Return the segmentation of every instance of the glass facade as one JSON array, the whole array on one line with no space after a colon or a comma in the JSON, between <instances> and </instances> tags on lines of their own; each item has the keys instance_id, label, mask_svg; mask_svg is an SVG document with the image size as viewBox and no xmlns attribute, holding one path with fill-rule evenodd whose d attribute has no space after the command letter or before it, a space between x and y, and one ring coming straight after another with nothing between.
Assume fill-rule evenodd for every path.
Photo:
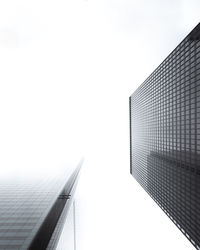
<instances>
[{"instance_id":1,"label":"glass facade","mask_svg":"<svg viewBox=\"0 0 200 250\"><path fill-rule=\"evenodd\" d=\"M32 249L43 250L47 248L50 249L55 249L57 240L58 240L60 232L62 228L60 225L64 224L66 214L72 200L75 189L78 174L80 169L80 165L72 172L66 169L56 172L52 175L48 173L33 177L29 176L28 178L19 176L15 178L7 176L0 177L0 249L18 249L22 250L27 249ZM54 231L58 232L55 235Z\"/></svg>"},{"instance_id":2,"label":"glass facade","mask_svg":"<svg viewBox=\"0 0 200 250\"><path fill-rule=\"evenodd\" d=\"M131 96L129 100L130 108L130 171L133 176L185 235L197 249L200 249L200 24L198 24L190 33L170 54Z\"/></svg>"}]
</instances>

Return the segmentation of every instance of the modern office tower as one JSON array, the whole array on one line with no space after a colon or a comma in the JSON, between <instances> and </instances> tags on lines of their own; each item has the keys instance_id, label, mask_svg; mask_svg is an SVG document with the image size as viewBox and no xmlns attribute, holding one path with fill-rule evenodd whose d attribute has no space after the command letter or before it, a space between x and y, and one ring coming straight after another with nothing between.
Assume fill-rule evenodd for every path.
<instances>
[{"instance_id":1,"label":"modern office tower","mask_svg":"<svg viewBox=\"0 0 200 250\"><path fill-rule=\"evenodd\" d=\"M189 34L169 55L130 97L130 171L133 176L185 235L197 249L200 249L200 24L198 24Z\"/></svg>"},{"instance_id":2,"label":"modern office tower","mask_svg":"<svg viewBox=\"0 0 200 250\"><path fill-rule=\"evenodd\" d=\"M12 249L23 250L27 249L32 250L50 250L55 249L65 221L67 214L72 202L77 182L81 164L81 162L72 172L65 168L50 171L50 169L44 169L41 171L30 171L26 170L26 173L21 173L13 175L12 173L0 176L0 249ZM74 249L73 245L70 249Z\"/></svg>"}]
</instances>

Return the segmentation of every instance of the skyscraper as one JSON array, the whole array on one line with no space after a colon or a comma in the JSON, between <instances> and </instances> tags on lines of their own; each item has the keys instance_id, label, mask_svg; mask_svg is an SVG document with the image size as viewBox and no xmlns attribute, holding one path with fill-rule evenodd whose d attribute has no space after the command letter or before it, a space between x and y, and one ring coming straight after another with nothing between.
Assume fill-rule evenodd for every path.
<instances>
[{"instance_id":1,"label":"skyscraper","mask_svg":"<svg viewBox=\"0 0 200 250\"><path fill-rule=\"evenodd\" d=\"M131 96L129 100L130 106L130 171L133 176L192 243L198 249L200 249L200 24L198 24L189 34L153 72Z\"/></svg>"},{"instance_id":2,"label":"skyscraper","mask_svg":"<svg viewBox=\"0 0 200 250\"><path fill-rule=\"evenodd\" d=\"M0 249L18 249L23 250L27 249L32 250L50 250L55 249L68 211L72 202L77 182L81 164L81 162L73 171L65 168L55 170L53 173L47 169L42 171L36 171L34 174L29 172L20 174L20 173L16 176L8 175L0 177Z\"/></svg>"}]
</instances>

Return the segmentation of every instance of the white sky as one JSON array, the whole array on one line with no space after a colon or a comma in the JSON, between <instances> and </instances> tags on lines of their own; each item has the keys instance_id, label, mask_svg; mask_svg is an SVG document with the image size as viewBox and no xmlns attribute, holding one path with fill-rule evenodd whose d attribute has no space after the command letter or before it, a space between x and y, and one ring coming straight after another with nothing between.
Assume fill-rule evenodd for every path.
<instances>
[{"instance_id":1,"label":"white sky","mask_svg":"<svg viewBox=\"0 0 200 250\"><path fill-rule=\"evenodd\" d=\"M48 0L17 0L0 1L0 144L0 162L2 170L12 166L21 171L25 168L45 166L51 168L70 162L77 162L83 155L85 159L77 195L77 211L78 235L77 250L120 249L175 249L188 250L194 248L139 186L129 174L129 129L128 98L132 93L188 33L199 22L200 4L199 0L166 0L162 1L154 0L108 0L104 1L86 0Z\"/></svg>"}]
</instances>

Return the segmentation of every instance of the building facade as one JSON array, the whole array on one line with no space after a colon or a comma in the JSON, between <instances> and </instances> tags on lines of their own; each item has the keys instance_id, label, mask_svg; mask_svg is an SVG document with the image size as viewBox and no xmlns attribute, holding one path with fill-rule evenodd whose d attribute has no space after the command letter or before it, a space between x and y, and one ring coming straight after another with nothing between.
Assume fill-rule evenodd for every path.
<instances>
[{"instance_id":1,"label":"building facade","mask_svg":"<svg viewBox=\"0 0 200 250\"><path fill-rule=\"evenodd\" d=\"M32 250L52 250L56 248L67 214L72 202L77 182L81 164L81 162L73 171L65 168L59 171L55 171L53 174L49 171L37 172L33 178L29 173L16 176L1 176L0 179L0 249L14 249L23 250L27 249Z\"/></svg>"},{"instance_id":2,"label":"building facade","mask_svg":"<svg viewBox=\"0 0 200 250\"><path fill-rule=\"evenodd\" d=\"M129 98L130 110L130 171L133 176L192 243L198 249L200 249L200 24L198 24L189 34L170 54L155 70Z\"/></svg>"}]
</instances>

